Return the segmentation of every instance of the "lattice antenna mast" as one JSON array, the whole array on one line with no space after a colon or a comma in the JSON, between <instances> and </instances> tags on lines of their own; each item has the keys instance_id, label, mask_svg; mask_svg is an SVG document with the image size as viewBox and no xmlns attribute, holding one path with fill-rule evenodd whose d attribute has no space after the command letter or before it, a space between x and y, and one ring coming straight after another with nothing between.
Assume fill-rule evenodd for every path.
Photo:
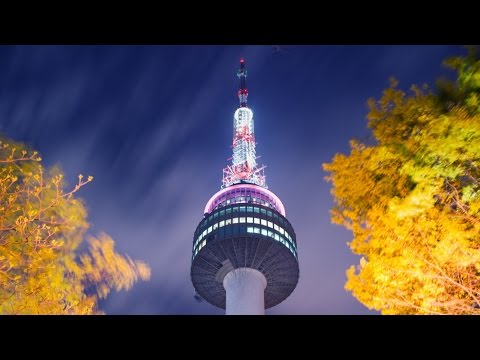
<instances>
[{"instance_id":1,"label":"lattice antenna mast","mask_svg":"<svg viewBox=\"0 0 480 360\"><path fill-rule=\"evenodd\" d=\"M240 106L236 111L234 115L233 131L233 148L232 164L223 169L223 180L222 188L239 183L249 183L258 185L267 188L264 172L265 166L257 167L256 158L253 113L247 106L248 91L246 87L246 83L247 71L245 67L245 62L242 58L240 61L240 68L237 73L240 83L238 94Z\"/></svg>"}]
</instances>

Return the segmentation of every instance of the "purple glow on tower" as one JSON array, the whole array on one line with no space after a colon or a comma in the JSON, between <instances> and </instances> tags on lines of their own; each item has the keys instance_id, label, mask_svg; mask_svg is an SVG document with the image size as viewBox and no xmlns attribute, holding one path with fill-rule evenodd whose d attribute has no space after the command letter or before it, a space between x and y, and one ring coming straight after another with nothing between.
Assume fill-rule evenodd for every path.
<instances>
[{"instance_id":1,"label":"purple glow on tower","mask_svg":"<svg viewBox=\"0 0 480 360\"><path fill-rule=\"evenodd\" d=\"M271 191L265 188L261 188L255 185L247 184L238 184L222 189L211 197L205 206L204 213L207 214L220 207L236 203L258 204L270 207L278 211L284 216L286 216L284 206L280 199Z\"/></svg>"}]
</instances>

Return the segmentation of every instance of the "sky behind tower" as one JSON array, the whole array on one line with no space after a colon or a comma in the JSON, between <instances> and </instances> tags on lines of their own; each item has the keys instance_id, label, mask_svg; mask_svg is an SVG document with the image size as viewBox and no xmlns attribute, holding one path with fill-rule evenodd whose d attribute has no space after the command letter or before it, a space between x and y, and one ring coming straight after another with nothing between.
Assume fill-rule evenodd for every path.
<instances>
[{"instance_id":1,"label":"sky behind tower","mask_svg":"<svg viewBox=\"0 0 480 360\"><path fill-rule=\"evenodd\" d=\"M401 89L408 89L412 83L433 83L438 76L450 73L440 65L445 56L465 53L461 46L277 46L170 46L0 46L0 132L18 141L23 141L38 149L47 165L60 164L70 184L74 184L78 174L93 175L95 180L79 192L89 210L92 235L104 230L116 241L118 250L150 264L153 276L149 282L136 284L129 292L113 293L101 306L108 314L224 314L223 310L206 303L196 303L190 277L190 266L193 232L201 219L206 202L220 188L223 168L231 155L233 115L238 106L236 73L241 56L245 59L248 72L247 85L249 92L248 105L254 113L258 163L267 165L265 172L269 189L281 198L286 208L286 215L296 230L301 276L296 289L283 303L265 312L269 314L373 314L344 290L346 268L359 261L346 246L352 235L346 230L330 222L329 210L333 203L321 164L330 161L335 152L347 152L350 138L366 138L370 134L366 126L367 98L379 98L390 76L397 77Z\"/></svg>"}]
</instances>

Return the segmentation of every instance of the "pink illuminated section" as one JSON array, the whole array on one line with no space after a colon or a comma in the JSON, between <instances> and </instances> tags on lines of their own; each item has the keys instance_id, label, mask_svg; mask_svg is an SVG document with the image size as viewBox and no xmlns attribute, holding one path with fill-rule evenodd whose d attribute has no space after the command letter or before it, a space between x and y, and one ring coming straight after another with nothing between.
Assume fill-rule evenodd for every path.
<instances>
[{"instance_id":1,"label":"pink illuminated section","mask_svg":"<svg viewBox=\"0 0 480 360\"><path fill-rule=\"evenodd\" d=\"M214 209L232 204L258 204L271 207L279 212L284 216L286 216L284 206L280 199L271 191L263 187L252 184L238 184L230 186L219 191L210 198L205 207L204 212L206 214L212 212Z\"/></svg>"}]
</instances>

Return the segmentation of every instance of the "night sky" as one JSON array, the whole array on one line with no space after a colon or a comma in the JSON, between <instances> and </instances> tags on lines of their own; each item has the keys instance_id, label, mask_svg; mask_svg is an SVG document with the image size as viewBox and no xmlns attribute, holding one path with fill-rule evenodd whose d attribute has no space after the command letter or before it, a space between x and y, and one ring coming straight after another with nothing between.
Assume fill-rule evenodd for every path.
<instances>
[{"instance_id":1,"label":"night sky","mask_svg":"<svg viewBox=\"0 0 480 360\"><path fill-rule=\"evenodd\" d=\"M366 126L367 98L379 98L393 75L400 81L400 88L408 89L412 83L433 83L438 76L451 74L440 65L445 56L466 53L461 46L264 46L0 46L0 131L9 137L33 146L40 152L46 165L60 164L71 186L80 174L94 176L94 181L78 193L86 202L93 235L104 231L116 241L118 251L147 262L153 268L150 282L138 282L129 292L113 293L100 306L109 314L223 314L224 310L216 308L206 302L196 303L190 277L190 266L193 232L201 219L206 201L220 189L223 168L231 154L233 115L238 106L236 73L241 57L245 58L248 71L249 106L254 113L258 163L265 164L268 188L281 198L286 208L286 215L296 230L300 267L300 280L292 295L279 305L265 312L269 314L374 314L344 290L346 268L359 261L347 247L352 233L330 222L329 210L334 202L321 165L338 152L347 152L350 138L367 138L369 131Z\"/></svg>"}]
</instances>

